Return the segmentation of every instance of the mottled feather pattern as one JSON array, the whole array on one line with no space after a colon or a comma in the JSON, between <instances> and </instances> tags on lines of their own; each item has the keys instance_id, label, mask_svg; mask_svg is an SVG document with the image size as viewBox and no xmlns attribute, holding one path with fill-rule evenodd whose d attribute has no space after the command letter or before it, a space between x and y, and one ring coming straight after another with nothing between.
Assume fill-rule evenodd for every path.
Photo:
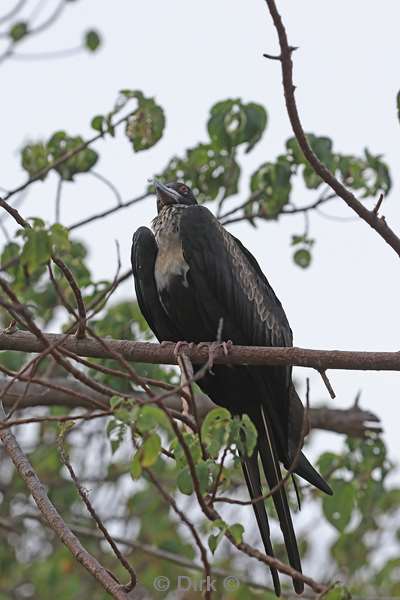
<instances>
[{"instance_id":1,"label":"mottled feather pattern","mask_svg":"<svg viewBox=\"0 0 400 600\"><path fill-rule=\"evenodd\" d=\"M158 244L161 237L167 237L170 235L179 233L179 223L182 212L186 207L183 205L167 205L162 208L160 212L152 221L152 227L157 242Z\"/></svg>"},{"instance_id":2,"label":"mottled feather pattern","mask_svg":"<svg viewBox=\"0 0 400 600\"><path fill-rule=\"evenodd\" d=\"M288 346L292 345L291 329L287 323L287 328L282 328L282 314L277 315L275 306L272 306L267 297L262 293L259 279L246 258L239 247L235 239L223 227L216 219L217 225L221 231L225 247L232 260L233 268L232 272L237 279L241 289L244 291L249 301L254 304L258 316L261 322L265 323L270 333L271 343L272 346L279 346L283 345Z\"/></svg>"}]
</instances>

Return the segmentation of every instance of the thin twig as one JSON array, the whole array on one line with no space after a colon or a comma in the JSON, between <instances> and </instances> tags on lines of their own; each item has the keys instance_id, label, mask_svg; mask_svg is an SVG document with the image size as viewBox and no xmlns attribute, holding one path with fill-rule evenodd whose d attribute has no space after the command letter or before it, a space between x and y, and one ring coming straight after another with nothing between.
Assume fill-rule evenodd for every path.
<instances>
[{"instance_id":1,"label":"thin twig","mask_svg":"<svg viewBox=\"0 0 400 600\"><path fill-rule=\"evenodd\" d=\"M86 322L86 310L84 301L81 292L80 288L76 281L72 272L66 264L60 258L53 255L52 258L53 262L57 265L64 275L68 282L75 297L77 306L78 312L79 321L76 333L76 337L79 339L85 338Z\"/></svg>"},{"instance_id":2,"label":"thin twig","mask_svg":"<svg viewBox=\"0 0 400 600\"><path fill-rule=\"evenodd\" d=\"M73 534L50 501L42 484L32 466L18 444L10 429L0 429L0 438L8 455L14 464L16 469L26 484L39 510L50 527L70 551L77 561L81 563L101 584L116 600L129 600L125 591L111 576L108 572L82 545L76 536ZM4 419L5 415L0 403L1 418Z\"/></svg>"},{"instance_id":3,"label":"thin twig","mask_svg":"<svg viewBox=\"0 0 400 600\"><path fill-rule=\"evenodd\" d=\"M68 227L68 231L72 231L90 223L108 216L116 212L129 207L149 197L151 193L146 192L141 195L132 199L112 207L101 212L83 219L74 223Z\"/></svg>"},{"instance_id":4,"label":"thin twig","mask_svg":"<svg viewBox=\"0 0 400 600\"><path fill-rule=\"evenodd\" d=\"M330 382L325 370L321 370L319 371L322 379L329 393L331 398L334 399L336 398L336 395Z\"/></svg>"},{"instance_id":5,"label":"thin twig","mask_svg":"<svg viewBox=\"0 0 400 600\"><path fill-rule=\"evenodd\" d=\"M384 199L384 195L385 194L381 193L377 202L372 212L376 215L377 215Z\"/></svg>"},{"instance_id":6,"label":"thin twig","mask_svg":"<svg viewBox=\"0 0 400 600\"><path fill-rule=\"evenodd\" d=\"M44 168L17 187L8 192L3 199L0 199L0 204L18 223L24 227L28 226L27 225L26 221L18 214L13 213L10 206L6 201L17 193L23 190L35 182L41 179L51 171L78 154L97 141L107 135L107 131L102 131L87 140L78 146L66 152ZM116 121L112 126L115 128L124 123L133 115L135 111L131 111L130 113Z\"/></svg>"},{"instance_id":7,"label":"thin twig","mask_svg":"<svg viewBox=\"0 0 400 600\"><path fill-rule=\"evenodd\" d=\"M67 469L74 484L80 496L88 511L109 544L118 560L128 573L130 577L130 581L128 585L123 586L126 592L130 592L135 587L137 580L136 574L133 568L120 551L104 524L95 510L88 497L86 490L82 487L77 478L73 468L70 462L69 457L64 445L65 430L61 429L58 438L58 447L62 461Z\"/></svg>"},{"instance_id":8,"label":"thin twig","mask_svg":"<svg viewBox=\"0 0 400 600\"><path fill-rule=\"evenodd\" d=\"M98 418L103 418L112 415L113 411L103 411L96 413L89 413L74 415L47 416L23 418L4 421L0 420L0 429L4 429L17 426L35 423L62 423L78 421L85 421L94 420Z\"/></svg>"}]
</instances>

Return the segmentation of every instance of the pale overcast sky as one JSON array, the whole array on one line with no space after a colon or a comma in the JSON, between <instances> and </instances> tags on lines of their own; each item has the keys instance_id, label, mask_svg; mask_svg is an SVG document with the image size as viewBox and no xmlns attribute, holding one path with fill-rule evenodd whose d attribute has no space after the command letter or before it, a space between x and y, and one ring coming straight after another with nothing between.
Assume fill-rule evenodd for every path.
<instances>
[{"instance_id":1,"label":"pale overcast sky","mask_svg":"<svg viewBox=\"0 0 400 600\"><path fill-rule=\"evenodd\" d=\"M269 126L261 143L243 160L244 172L239 200L246 197L249 176L259 164L277 156L291 132L284 105L279 64L262 58L262 52L277 52L277 39L263 0L204 0L200 2L177 0L116 1L82 0L69 4L62 19L52 30L21 45L21 52L48 51L76 46L84 29L97 28L104 37L104 47L96 54L49 61L8 61L0 65L1 106L0 119L1 142L0 185L10 189L25 179L19 166L18 151L26 141L48 136L57 129L66 129L70 134L92 135L89 124L93 115L109 111L120 88L138 89L156 98L166 111L167 125L163 139L150 151L134 155L121 132L116 139L97 144L102 157L96 169L113 181L125 200L138 194L145 188L147 178L160 171L170 156L207 139L205 126L209 107L218 100L234 96L264 104L269 114ZM332 137L337 151L360 154L366 146L374 153L384 154L391 168L394 188L383 207L390 225L400 232L398 189L399 124L396 116L395 97L400 85L398 71L400 6L398 0L335 2L278 0L292 44L300 47L294 56L298 103L305 130ZM399 258L364 222L336 222L314 215L311 220L311 235L317 239L312 267L304 272L291 263L290 235L304 230L302 217L290 217L261 225L255 230L246 225L232 226L232 230L257 257L287 311L297 345L311 348L381 350L400 350L399 299ZM331 406L348 406L361 388L363 406L381 415L392 458L396 459L400 452L399 419L399 374L343 372L328 373L338 397ZM134 230L154 217L155 203L150 201L79 230L79 235L91 247L91 265L98 278L111 278L116 267L114 239L119 241L125 269L129 263L130 240ZM61 217L67 223L112 205L114 199L108 190L90 176L81 176L74 185L64 185ZM22 209L24 216L39 215L53 219L56 177L52 176L47 183L34 185ZM317 375L299 368L297 377L311 376L312 402L328 396ZM339 436L318 434L318 450L341 446ZM350 218L353 213L339 202L326 208L328 213ZM299 185L292 201L300 203L314 198ZM120 298L132 295L132 285L129 281L120 292ZM56 0L44 3L44 13L56 5ZM3 0L2 11L15 3Z\"/></svg>"}]
</instances>

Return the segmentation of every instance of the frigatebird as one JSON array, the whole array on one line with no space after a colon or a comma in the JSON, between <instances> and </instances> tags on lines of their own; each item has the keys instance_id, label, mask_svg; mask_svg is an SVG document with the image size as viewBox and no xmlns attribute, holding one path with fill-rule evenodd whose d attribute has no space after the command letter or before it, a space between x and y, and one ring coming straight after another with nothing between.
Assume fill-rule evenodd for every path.
<instances>
[{"instance_id":1,"label":"frigatebird","mask_svg":"<svg viewBox=\"0 0 400 600\"><path fill-rule=\"evenodd\" d=\"M144 317L159 341L211 342L217 339L247 346L292 346L292 332L282 306L255 258L238 239L229 233L206 207L199 205L192 190L183 182L163 183L154 181L157 198L157 215L152 224L152 230L142 226L134 233L131 256L137 299ZM252 500L262 497L259 457L270 489L278 487L272 496L279 520L290 564L301 572L301 563L284 484L278 485L282 478L280 463L287 469L294 465L294 472L327 494L332 490L299 449L304 437L304 409L292 381L292 369L288 366L233 366L217 364L198 381L200 388L217 404L228 408L233 415L248 414L257 428L258 440L253 456L241 455L243 473ZM260 499L252 504L266 553L273 556L269 525L264 501ZM270 568L276 595L280 596L280 583L277 569ZM294 590L301 595L304 588L302 580L293 579Z\"/></svg>"}]
</instances>

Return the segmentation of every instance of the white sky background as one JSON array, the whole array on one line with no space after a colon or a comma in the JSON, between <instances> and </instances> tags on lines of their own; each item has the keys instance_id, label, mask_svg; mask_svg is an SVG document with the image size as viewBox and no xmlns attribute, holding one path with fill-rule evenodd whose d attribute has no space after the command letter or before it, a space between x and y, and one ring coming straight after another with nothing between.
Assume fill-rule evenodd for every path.
<instances>
[{"instance_id":1,"label":"white sky background","mask_svg":"<svg viewBox=\"0 0 400 600\"><path fill-rule=\"evenodd\" d=\"M264 104L269 112L269 125L261 143L243 160L244 174L239 197L226 203L226 207L246 198L249 175L265 160L274 160L292 134L284 106L279 63L262 58L262 52L277 53L277 38L263 0L204 0L200 2L177 0L115 1L84 0L70 3L56 27L20 46L20 52L48 51L76 46L84 29L97 28L104 36L104 46L97 54L50 61L8 61L0 66L1 107L0 116L1 148L0 185L10 189L26 178L19 166L18 150L25 142L48 136L58 129L87 137L93 134L88 124L95 114L108 112L121 88L139 89L156 99L166 110L167 126L163 139L151 150L135 155L121 132L115 139L95 145L102 157L95 169L112 180L125 200L141 193L148 177L161 170L171 156L207 139L206 122L209 108L216 101L235 96ZM395 0L379 3L363 0L329 2L281 0L277 3L285 20L291 44L301 46L294 56L296 95L304 127L308 131L332 137L337 151L360 154L366 145L373 153L383 153L390 165L395 185L383 207L390 226L400 232L397 176L400 127L396 117L395 96L400 86L398 74L400 4ZM287 311L297 345L311 348L379 350L400 350L399 299L399 258L364 222L334 222L312 214L310 234L317 239L312 267L304 271L293 265L289 243L291 235L303 232L303 217L284 217L276 223L261 224L256 231L246 224L232 226L231 230L255 254ZM391 455L395 460L400 453L398 373L329 372L337 398L331 405L347 407L361 388L363 406L381 415ZM151 200L81 229L78 234L91 248L90 264L97 278L113 278L116 266L115 239L120 243L124 269L129 266L130 240L135 229L155 216L155 202ZM83 175L63 188L62 219L65 225L112 205L115 201L109 190L90 176ZM40 215L53 220L56 177L52 175L45 184L35 184L21 210L24 216ZM312 371L298 369L297 377L311 376L311 402L328 398L322 382ZM318 434L316 449L341 448L341 438L332 434ZM326 212L351 218L353 213L340 202L327 205ZM311 202L316 196L299 186L292 199L299 204ZM132 283L128 281L119 294L120 298L132 295ZM55 0L46 1L43 14L57 4ZM15 2L2 0L2 13Z\"/></svg>"}]
</instances>

